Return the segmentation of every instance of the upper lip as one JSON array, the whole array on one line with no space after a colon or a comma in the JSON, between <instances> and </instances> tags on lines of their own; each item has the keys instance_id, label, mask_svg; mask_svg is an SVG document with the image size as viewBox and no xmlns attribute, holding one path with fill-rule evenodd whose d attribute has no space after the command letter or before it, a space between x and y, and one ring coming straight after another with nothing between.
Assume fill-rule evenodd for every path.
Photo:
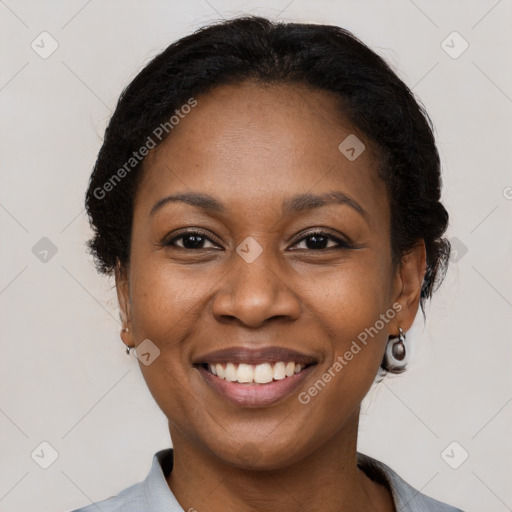
<instances>
[{"instance_id":1,"label":"upper lip","mask_svg":"<svg viewBox=\"0 0 512 512\"><path fill-rule=\"evenodd\" d=\"M272 363L281 361L286 362L293 362L306 365L318 363L315 357L294 350L276 346L255 348L239 346L217 350L200 356L194 359L193 364L212 364L232 362L233 363L242 363L254 365L267 362Z\"/></svg>"}]
</instances>

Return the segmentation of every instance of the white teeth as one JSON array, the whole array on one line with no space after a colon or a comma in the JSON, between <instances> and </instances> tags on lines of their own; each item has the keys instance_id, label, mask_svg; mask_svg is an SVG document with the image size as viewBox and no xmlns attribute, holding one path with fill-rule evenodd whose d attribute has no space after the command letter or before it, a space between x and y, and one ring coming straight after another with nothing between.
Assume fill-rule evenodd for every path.
<instances>
[{"instance_id":1,"label":"white teeth","mask_svg":"<svg viewBox=\"0 0 512 512\"><path fill-rule=\"evenodd\" d=\"M220 364L216 364L215 366L216 370L216 375L221 378L224 379L225 377L225 371L224 367Z\"/></svg>"},{"instance_id":2,"label":"white teeth","mask_svg":"<svg viewBox=\"0 0 512 512\"><path fill-rule=\"evenodd\" d=\"M226 367L225 376L225 380L230 381L235 381L236 379L236 374L237 370L233 363L227 363Z\"/></svg>"},{"instance_id":3,"label":"white teeth","mask_svg":"<svg viewBox=\"0 0 512 512\"><path fill-rule=\"evenodd\" d=\"M281 380L285 378L286 377L285 368L285 363L283 362L278 362L274 365L273 372L273 378L276 380Z\"/></svg>"},{"instance_id":4,"label":"white teeth","mask_svg":"<svg viewBox=\"0 0 512 512\"><path fill-rule=\"evenodd\" d=\"M254 382L259 383L267 383L273 381L273 371L271 366L268 362L255 366L254 371Z\"/></svg>"},{"instance_id":5,"label":"white teeth","mask_svg":"<svg viewBox=\"0 0 512 512\"><path fill-rule=\"evenodd\" d=\"M236 374L236 380L240 383L249 383L253 381L254 373L253 367L251 365L245 364L239 364Z\"/></svg>"},{"instance_id":6,"label":"white teeth","mask_svg":"<svg viewBox=\"0 0 512 512\"><path fill-rule=\"evenodd\" d=\"M237 365L231 362L224 365L218 363L214 365L208 365L210 372L220 378L231 382L263 384L272 382L274 380L281 380L299 373L306 367L304 365L292 362L276 362L273 366L269 363L264 363L256 365L252 365L241 363Z\"/></svg>"}]
</instances>

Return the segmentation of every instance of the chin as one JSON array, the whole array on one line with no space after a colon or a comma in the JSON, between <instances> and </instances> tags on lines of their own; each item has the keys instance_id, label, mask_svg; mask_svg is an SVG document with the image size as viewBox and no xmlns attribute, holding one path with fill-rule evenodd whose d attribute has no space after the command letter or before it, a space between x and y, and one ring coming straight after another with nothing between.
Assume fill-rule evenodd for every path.
<instances>
[{"instance_id":1,"label":"chin","mask_svg":"<svg viewBox=\"0 0 512 512\"><path fill-rule=\"evenodd\" d=\"M285 468L299 461L307 455L305 448L301 449L297 444L295 436L291 436L289 440L278 445L274 443L269 443L268 437L260 442L248 441L241 440L239 443L230 442L225 446L225 450L217 443L212 451L217 458L226 464L240 469L266 471L277 470Z\"/></svg>"}]
</instances>

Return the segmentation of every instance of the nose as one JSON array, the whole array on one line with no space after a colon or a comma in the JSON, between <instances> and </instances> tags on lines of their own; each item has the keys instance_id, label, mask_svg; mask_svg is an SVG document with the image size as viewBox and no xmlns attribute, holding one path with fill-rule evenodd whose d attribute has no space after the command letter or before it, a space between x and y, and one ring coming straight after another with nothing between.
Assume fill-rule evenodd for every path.
<instances>
[{"instance_id":1,"label":"nose","mask_svg":"<svg viewBox=\"0 0 512 512\"><path fill-rule=\"evenodd\" d=\"M290 321L298 319L301 311L301 303L293 288L292 279L293 271L287 272L279 265L271 262L266 256L266 251L264 251L255 261L248 263L236 253L234 257L235 261L229 272L221 282L221 287L214 297L213 306L213 313L216 319L221 322L238 322L248 327L255 328L263 325L271 319L281 318Z\"/></svg>"}]
</instances>

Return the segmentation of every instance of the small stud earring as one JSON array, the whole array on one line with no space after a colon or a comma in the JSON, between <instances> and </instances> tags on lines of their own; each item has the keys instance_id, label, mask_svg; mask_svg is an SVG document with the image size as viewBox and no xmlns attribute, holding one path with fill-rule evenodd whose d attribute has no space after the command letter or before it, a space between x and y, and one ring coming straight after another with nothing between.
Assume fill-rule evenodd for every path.
<instances>
[{"instance_id":1,"label":"small stud earring","mask_svg":"<svg viewBox=\"0 0 512 512\"><path fill-rule=\"evenodd\" d=\"M122 333L126 333L130 332L130 329L127 327L123 327L121 331ZM126 346L126 354L129 355L130 355L130 350L134 347Z\"/></svg>"}]
</instances>

